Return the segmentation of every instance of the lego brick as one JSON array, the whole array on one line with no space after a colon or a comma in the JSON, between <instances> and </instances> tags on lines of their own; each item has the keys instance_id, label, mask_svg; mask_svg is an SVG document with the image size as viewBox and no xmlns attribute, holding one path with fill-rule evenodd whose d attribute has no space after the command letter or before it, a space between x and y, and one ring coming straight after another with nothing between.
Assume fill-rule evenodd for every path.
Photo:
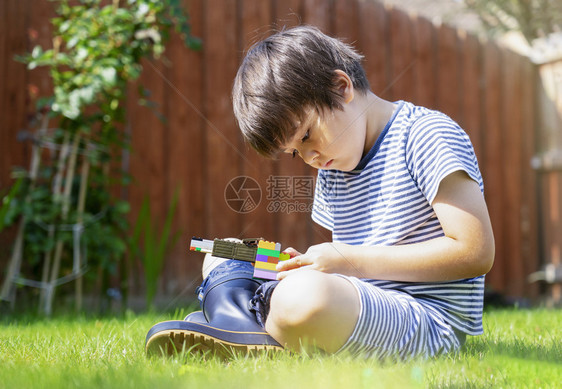
<instances>
[{"instance_id":1,"label":"lego brick","mask_svg":"<svg viewBox=\"0 0 562 389\"><path fill-rule=\"evenodd\" d=\"M234 256L234 245L236 245L232 242L227 241L219 239L215 239L214 242L213 248L212 255L224 258L228 258L232 259Z\"/></svg>"},{"instance_id":2,"label":"lego brick","mask_svg":"<svg viewBox=\"0 0 562 389\"><path fill-rule=\"evenodd\" d=\"M254 269L254 278L258 278L270 280L276 280L277 275L277 271L271 271L258 269Z\"/></svg>"},{"instance_id":3,"label":"lego brick","mask_svg":"<svg viewBox=\"0 0 562 389\"><path fill-rule=\"evenodd\" d=\"M271 263L277 264L279 261L279 257L276 257L268 256L266 262Z\"/></svg>"},{"instance_id":4,"label":"lego brick","mask_svg":"<svg viewBox=\"0 0 562 389\"><path fill-rule=\"evenodd\" d=\"M268 256L279 257L280 253L279 251L267 249L260 247L258 247L257 250L257 254L267 255Z\"/></svg>"},{"instance_id":5,"label":"lego brick","mask_svg":"<svg viewBox=\"0 0 562 389\"><path fill-rule=\"evenodd\" d=\"M254 262L256 253L256 247L249 247L242 243L237 243L224 240L220 239L215 239L213 247L212 254L214 256L231 259L241 260L243 261Z\"/></svg>"},{"instance_id":6,"label":"lego brick","mask_svg":"<svg viewBox=\"0 0 562 389\"><path fill-rule=\"evenodd\" d=\"M258 248L262 248L271 250L275 250L275 246L276 246L274 242L264 241L265 240L260 240L258 244Z\"/></svg>"},{"instance_id":7,"label":"lego brick","mask_svg":"<svg viewBox=\"0 0 562 389\"><path fill-rule=\"evenodd\" d=\"M190 243L190 250L193 251L198 251L207 253L208 252L212 252L214 242L213 241L195 237L193 237Z\"/></svg>"},{"instance_id":8,"label":"lego brick","mask_svg":"<svg viewBox=\"0 0 562 389\"><path fill-rule=\"evenodd\" d=\"M256 255L256 250L258 250L254 247L249 247L244 244L237 244L235 247L234 259L241 260L249 262L254 262Z\"/></svg>"},{"instance_id":9,"label":"lego brick","mask_svg":"<svg viewBox=\"0 0 562 389\"><path fill-rule=\"evenodd\" d=\"M256 262L268 262L268 260L269 256L257 253L256 256Z\"/></svg>"},{"instance_id":10,"label":"lego brick","mask_svg":"<svg viewBox=\"0 0 562 389\"><path fill-rule=\"evenodd\" d=\"M274 263L257 261L256 260L255 269L267 270L276 271L276 268L277 262Z\"/></svg>"}]
</instances>

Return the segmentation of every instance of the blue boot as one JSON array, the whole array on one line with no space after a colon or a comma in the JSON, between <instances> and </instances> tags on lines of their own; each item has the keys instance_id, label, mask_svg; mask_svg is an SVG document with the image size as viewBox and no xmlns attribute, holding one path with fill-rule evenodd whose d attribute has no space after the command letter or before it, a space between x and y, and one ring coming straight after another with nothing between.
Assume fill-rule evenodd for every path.
<instances>
[{"instance_id":1,"label":"blue boot","mask_svg":"<svg viewBox=\"0 0 562 389\"><path fill-rule=\"evenodd\" d=\"M145 349L148 354L173 354L177 352L202 353L212 353L227 359L235 353L250 354L266 351L279 351L284 348L272 338L257 321L255 311L251 309L250 303L254 298L256 290L263 282L252 278L253 268L250 263L241 261L229 260L216 267L203 282L198 291L203 314L196 312L191 314L184 320L165 321L154 325L149 331L146 338Z\"/></svg>"},{"instance_id":2,"label":"blue boot","mask_svg":"<svg viewBox=\"0 0 562 389\"><path fill-rule=\"evenodd\" d=\"M194 311L187 315L184 319L184 321L202 323L207 323L207 321L205 317L203 312L200 310L198 311Z\"/></svg>"}]
</instances>

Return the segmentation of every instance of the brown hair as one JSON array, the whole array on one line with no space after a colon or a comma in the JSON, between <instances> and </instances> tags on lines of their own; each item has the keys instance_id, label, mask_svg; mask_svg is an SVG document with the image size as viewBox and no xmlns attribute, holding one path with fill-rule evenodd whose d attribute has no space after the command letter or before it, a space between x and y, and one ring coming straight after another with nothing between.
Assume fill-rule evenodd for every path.
<instances>
[{"instance_id":1,"label":"brown hair","mask_svg":"<svg viewBox=\"0 0 562 389\"><path fill-rule=\"evenodd\" d=\"M361 64L362 56L356 52L348 45L337 39L329 37L313 26L300 26L278 32L259 42L250 49L242 62L235 79L233 89L233 104L235 117L246 141L263 156L272 157L279 151L280 147L294 136L297 121L303 120L306 112L311 108L321 111L326 108L331 109L342 109L341 98L334 84L335 70L342 70L349 76L355 89L359 92L366 93L369 89L369 84Z\"/></svg>"}]
</instances>

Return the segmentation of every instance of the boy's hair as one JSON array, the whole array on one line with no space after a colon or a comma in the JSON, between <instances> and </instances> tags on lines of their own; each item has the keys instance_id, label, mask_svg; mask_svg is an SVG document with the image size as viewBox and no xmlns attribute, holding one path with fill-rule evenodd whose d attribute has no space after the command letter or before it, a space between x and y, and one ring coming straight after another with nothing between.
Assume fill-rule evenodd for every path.
<instances>
[{"instance_id":1,"label":"boy's hair","mask_svg":"<svg viewBox=\"0 0 562 389\"><path fill-rule=\"evenodd\" d=\"M304 119L306 112L313 108L319 112L326 108L331 110L342 108L341 97L334 83L336 69L344 71L351 79L354 87L358 92L365 93L369 90L369 84L361 64L363 57L346 44L334 38L329 37L316 28L309 26L300 26L278 32L257 43L249 50L238 71L233 85L233 103L235 117L246 141L261 154L267 157L274 157L282 145L291 139L294 135L298 121Z\"/></svg>"}]
</instances>

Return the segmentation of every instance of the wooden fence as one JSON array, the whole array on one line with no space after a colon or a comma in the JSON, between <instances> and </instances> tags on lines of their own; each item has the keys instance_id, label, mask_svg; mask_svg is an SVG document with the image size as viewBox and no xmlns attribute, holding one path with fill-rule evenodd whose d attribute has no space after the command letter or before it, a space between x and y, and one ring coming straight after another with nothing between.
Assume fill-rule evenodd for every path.
<instances>
[{"instance_id":1,"label":"wooden fence","mask_svg":"<svg viewBox=\"0 0 562 389\"><path fill-rule=\"evenodd\" d=\"M409 101L445 112L464 126L473 141L484 178L487 201L493 224L497 248L495 265L486 280L490 288L515 298L536 296L537 288L525 282L527 275L539 267L536 176L529 163L535 152L536 107L535 102L537 70L529 60L497 45L446 25L439 25L370 0L272 0L268 1L228 0L185 0L195 35L203 39L203 49L197 53L186 49L177 37L172 38L163 61L146 62L140 82L152 92L152 97L167 120L163 123L151 111L136 104L132 87L128 115L133 144L128 167L135 180L125 195L133 206L134 216L145 194L150 196L154 214L163 218L176 187L181 191L175 226L183 237L169 256L163 276L161 293L165 295L191 294L200 279L201 255L186 251L191 235L206 237L265 237L302 250L309 245L330 239L329 233L311 222L308 209L311 202L307 189L315 172L299 160L266 161L243 144L232 113L230 91L240 60L249 45L277 28L305 23L313 25L352 44L365 55L365 67L374 93L386 99ZM0 192L10 185L11 165L28 165L30 146L16 141L16 132L26 126L26 115L31 109L28 96L30 84L37 85L44 94L50 86L43 70L27 71L23 65L13 61L13 55L28 51L36 44L49 45L49 19L53 14L52 2L26 0L3 0L0 4ZM231 187L245 185L246 193L257 194L247 182L231 181L240 175L253 178L261 191L261 201L252 212L242 213L231 209L241 205L232 199ZM5 262L9 241L9 232L2 236L2 257ZM285 190L285 203L276 203L271 198ZM29 28L39 31L38 39L29 33ZM278 205L289 207L284 210L274 208ZM288 213L290 207L299 208Z\"/></svg>"}]
</instances>

